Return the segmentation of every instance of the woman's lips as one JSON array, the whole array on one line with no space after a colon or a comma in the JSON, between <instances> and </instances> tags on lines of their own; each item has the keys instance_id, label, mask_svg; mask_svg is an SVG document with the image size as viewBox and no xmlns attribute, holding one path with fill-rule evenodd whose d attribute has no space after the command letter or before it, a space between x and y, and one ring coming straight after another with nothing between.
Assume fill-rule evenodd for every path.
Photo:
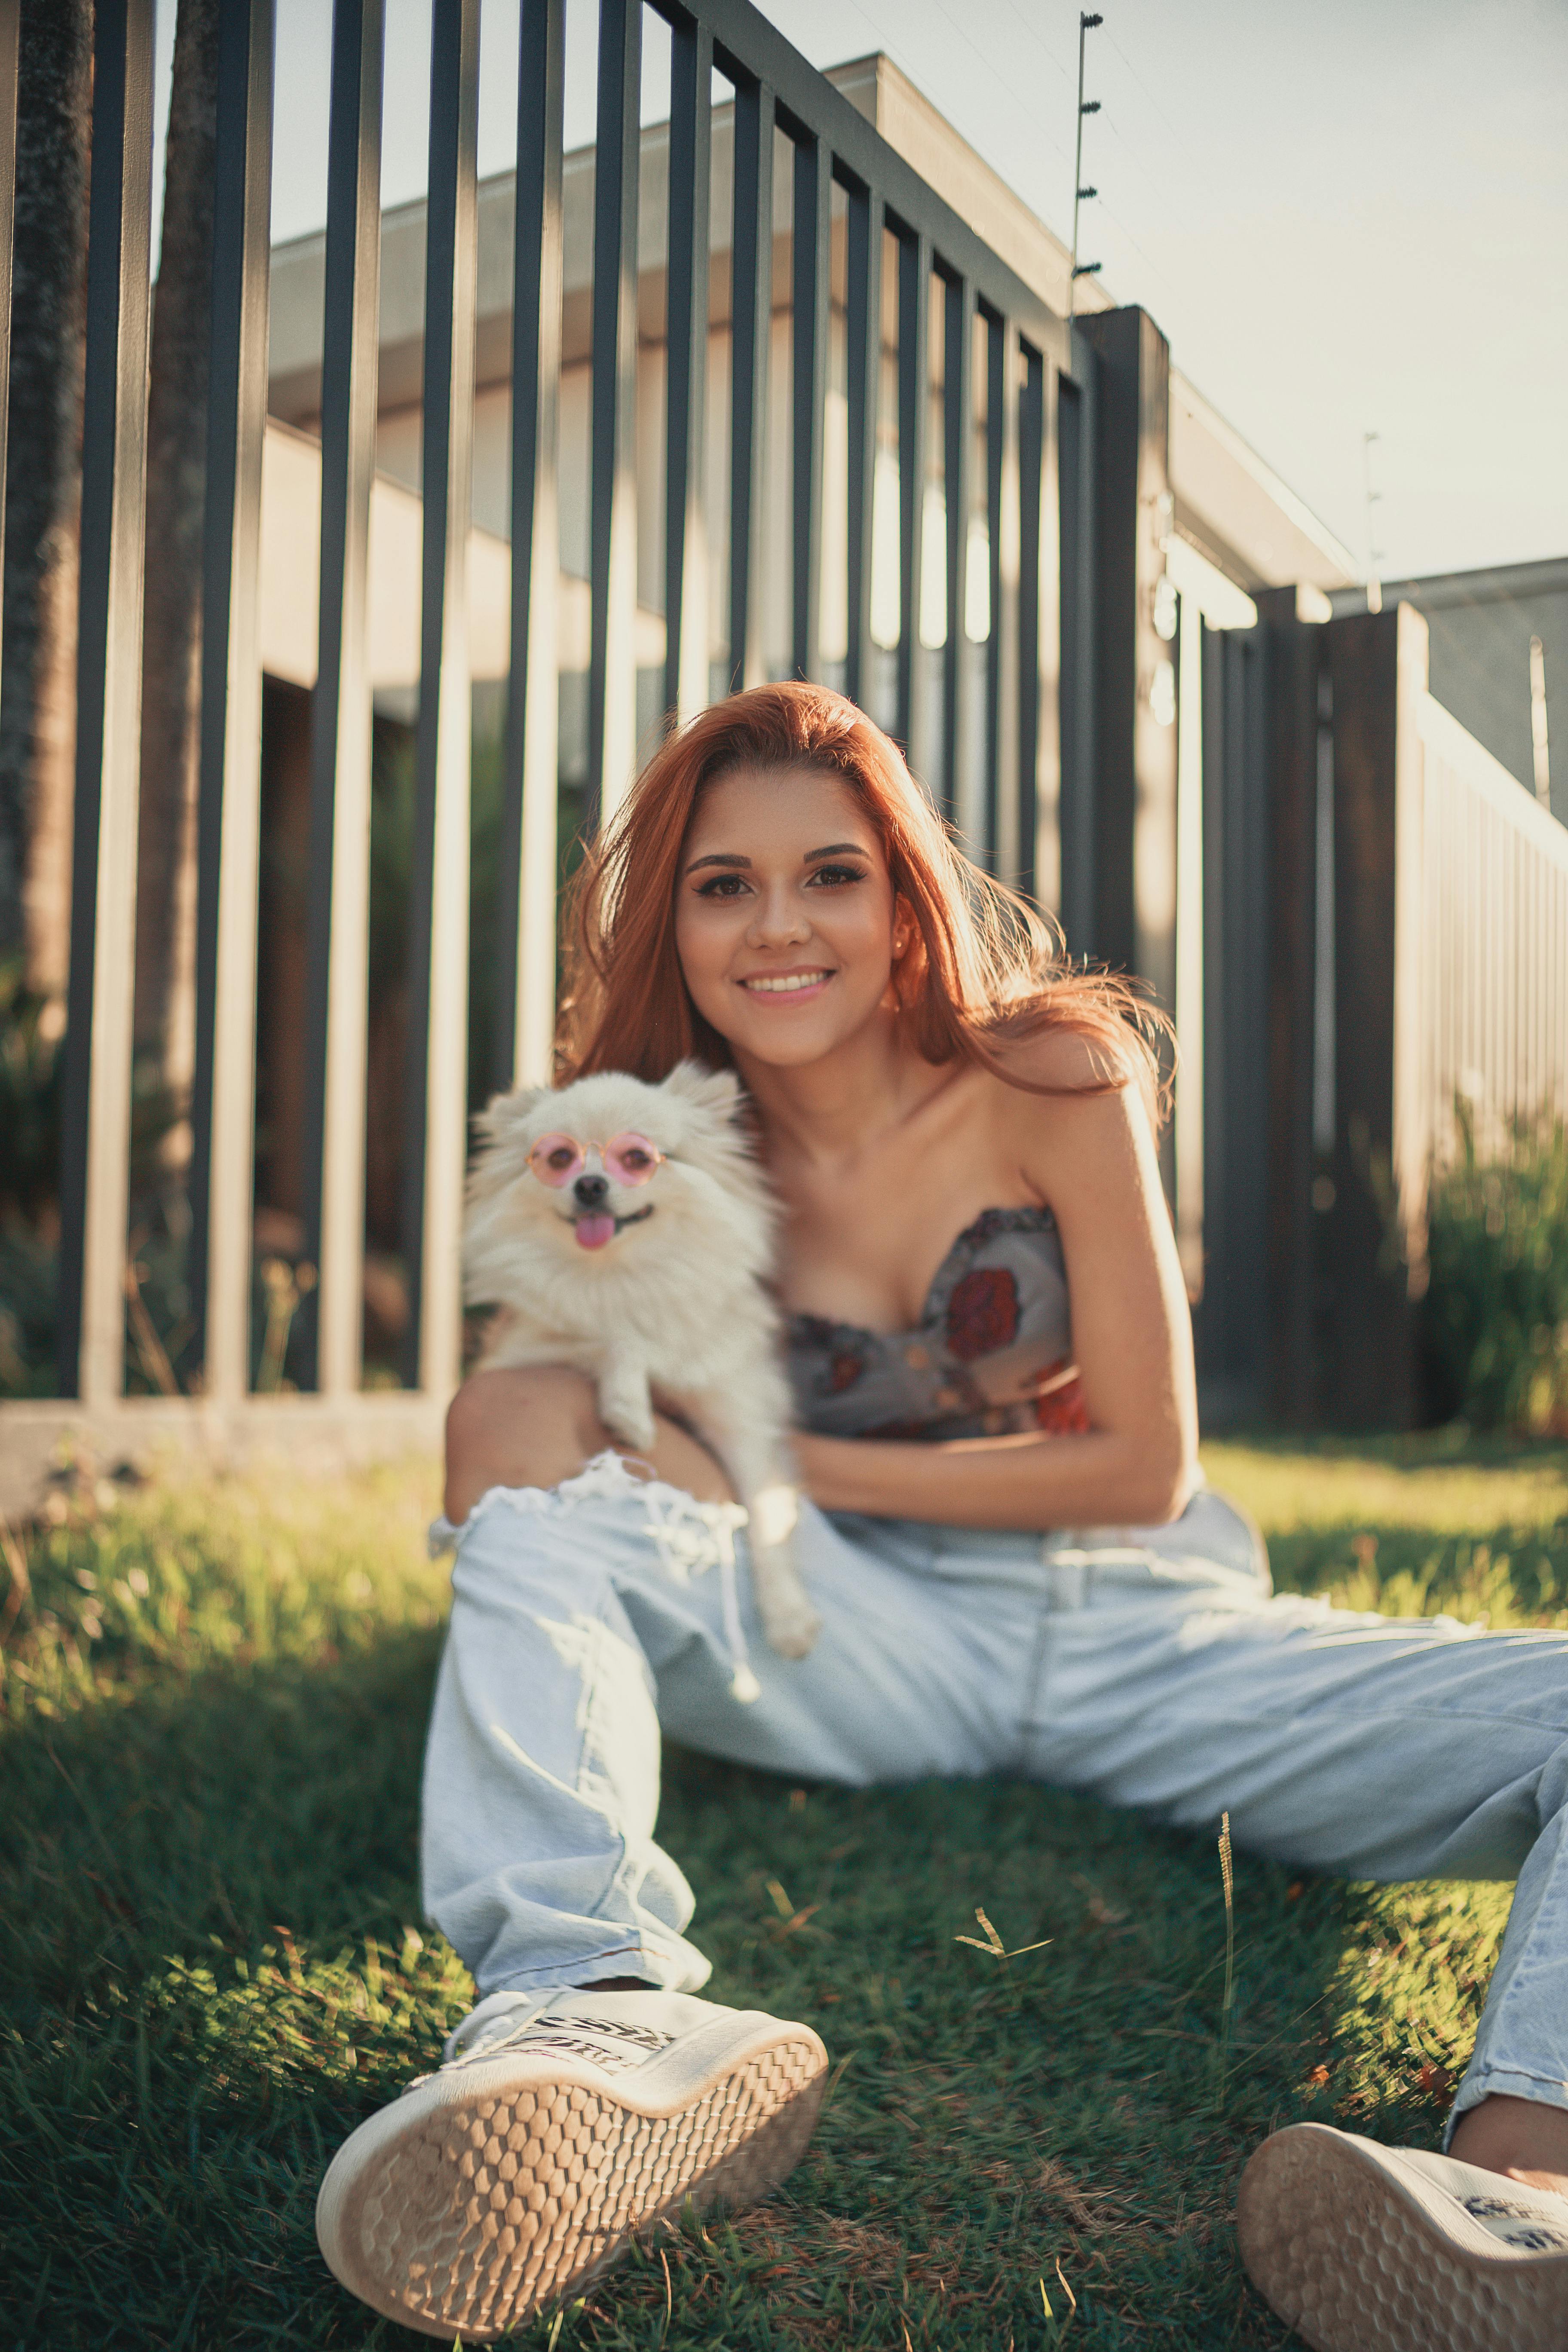
<instances>
[{"instance_id":1,"label":"woman's lips","mask_svg":"<svg viewBox=\"0 0 1568 2352\"><path fill-rule=\"evenodd\" d=\"M811 968L801 971L785 973L760 973L742 978L739 983L744 991L757 1000L773 1004L795 1003L820 993L834 975L826 968Z\"/></svg>"}]
</instances>

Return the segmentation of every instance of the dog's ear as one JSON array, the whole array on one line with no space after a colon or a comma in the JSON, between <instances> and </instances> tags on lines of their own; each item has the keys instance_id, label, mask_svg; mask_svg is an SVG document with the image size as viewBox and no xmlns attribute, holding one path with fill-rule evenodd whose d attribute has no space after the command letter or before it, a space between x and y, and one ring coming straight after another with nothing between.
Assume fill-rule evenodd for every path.
<instances>
[{"instance_id":1,"label":"dog's ear","mask_svg":"<svg viewBox=\"0 0 1568 2352\"><path fill-rule=\"evenodd\" d=\"M731 1069L713 1071L689 1058L678 1064L663 1083L669 1093L716 1118L732 1121L738 1116L742 1088L738 1075Z\"/></svg>"},{"instance_id":2,"label":"dog's ear","mask_svg":"<svg viewBox=\"0 0 1568 2352\"><path fill-rule=\"evenodd\" d=\"M500 1143L527 1122L538 1106L552 1090L545 1086L518 1087L494 1096L474 1122L478 1134L489 1142Z\"/></svg>"}]
</instances>

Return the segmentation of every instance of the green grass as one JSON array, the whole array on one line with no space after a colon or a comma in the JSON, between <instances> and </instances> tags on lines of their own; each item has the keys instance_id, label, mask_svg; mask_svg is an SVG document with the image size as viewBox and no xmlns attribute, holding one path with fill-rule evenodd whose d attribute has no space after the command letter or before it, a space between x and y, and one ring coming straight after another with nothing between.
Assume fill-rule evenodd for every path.
<instances>
[{"instance_id":1,"label":"green grass","mask_svg":"<svg viewBox=\"0 0 1568 2352\"><path fill-rule=\"evenodd\" d=\"M815 2147L783 2195L734 2225L662 2234L586 2299L521 2339L541 2347L1268 2347L1289 2340L1240 2274L1229 2221L1236 2175L1260 2135L1296 2116L1429 2143L1467 2053L1507 1891L1447 1885L1380 1890L1321 1882L1237 1858L1234 2000L1222 2034L1227 1936L1215 1847L1040 1788L1005 1782L846 1794L669 1755L662 1833L695 1885L716 1995L809 2018L823 2031L837 2070ZM311 2200L326 2158L346 2131L421 2066L469 1998L462 1968L419 1916L416 1859L418 1769L446 1582L420 1542L434 1483L418 1466L326 1490L271 1482L85 1496L26 1542L28 1590L0 1578L0 2341L10 2347L264 2347L413 2344L339 2292L314 2251ZM1210 1470L1263 1519L1281 1584L1500 1622L1568 1623L1568 1454L1431 1440L1363 1447L1215 1446ZM1010 1948L1051 1940L1005 1964L966 1943L981 1907Z\"/></svg>"}]
</instances>

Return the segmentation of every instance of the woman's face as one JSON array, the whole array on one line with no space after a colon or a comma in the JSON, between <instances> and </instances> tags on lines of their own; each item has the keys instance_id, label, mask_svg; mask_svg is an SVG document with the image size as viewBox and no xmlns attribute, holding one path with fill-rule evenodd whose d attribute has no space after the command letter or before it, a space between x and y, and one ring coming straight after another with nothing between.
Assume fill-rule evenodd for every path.
<instances>
[{"instance_id":1,"label":"woman's face","mask_svg":"<svg viewBox=\"0 0 1568 2352\"><path fill-rule=\"evenodd\" d=\"M677 887L676 940L686 983L698 1010L741 1057L787 1067L810 1063L830 1053L873 1018L887 994L891 965L910 920L898 910L879 835L846 783L816 771L742 769L713 784L697 805L684 846Z\"/></svg>"}]
</instances>

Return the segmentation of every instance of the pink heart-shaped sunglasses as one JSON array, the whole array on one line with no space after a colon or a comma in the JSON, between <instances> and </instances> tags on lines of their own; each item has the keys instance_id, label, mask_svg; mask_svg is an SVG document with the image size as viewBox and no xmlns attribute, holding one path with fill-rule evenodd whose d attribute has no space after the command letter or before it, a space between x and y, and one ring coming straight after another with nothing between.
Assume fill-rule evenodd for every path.
<instances>
[{"instance_id":1,"label":"pink heart-shaped sunglasses","mask_svg":"<svg viewBox=\"0 0 1568 2352\"><path fill-rule=\"evenodd\" d=\"M573 1181L584 1167L590 1152L598 1152L606 1173L623 1186L637 1187L648 1182L668 1156L647 1138L633 1131L625 1131L602 1143L593 1139L584 1141L563 1132L552 1132L540 1139L530 1150L526 1162L536 1179L551 1189L562 1189Z\"/></svg>"}]
</instances>

